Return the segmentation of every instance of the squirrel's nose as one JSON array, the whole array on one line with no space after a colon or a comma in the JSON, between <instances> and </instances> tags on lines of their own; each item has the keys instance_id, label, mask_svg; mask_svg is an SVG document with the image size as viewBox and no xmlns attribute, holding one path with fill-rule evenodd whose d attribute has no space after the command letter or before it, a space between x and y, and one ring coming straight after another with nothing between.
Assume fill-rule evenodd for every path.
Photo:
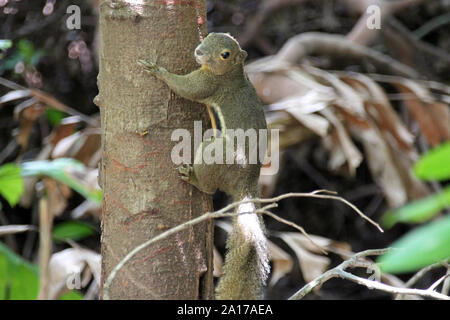
<instances>
[{"instance_id":1,"label":"squirrel's nose","mask_svg":"<svg viewBox=\"0 0 450 320\"><path fill-rule=\"evenodd\" d=\"M195 52L196 55L198 56L202 56L203 54L203 53L200 49L196 49Z\"/></svg>"}]
</instances>

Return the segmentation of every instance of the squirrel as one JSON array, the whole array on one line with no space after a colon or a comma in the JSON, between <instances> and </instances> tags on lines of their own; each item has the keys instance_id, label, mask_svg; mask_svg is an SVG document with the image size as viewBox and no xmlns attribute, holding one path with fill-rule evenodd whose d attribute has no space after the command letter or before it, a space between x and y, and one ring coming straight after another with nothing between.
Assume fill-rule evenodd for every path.
<instances>
[{"instance_id":1,"label":"squirrel","mask_svg":"<svg viewBox=\"0 0 450 320\"><path fill-rule=\"evenodd\" d=\"M257 132L261 129L267 129L263 107L242 66L247 54L233 37L226 33L210 33L195 49L194 56L200 68L186 75L173 74L154 63L143 60L138 61L144 70L166 83L170 89L183 98L202 103L206 105L215 134L213 138L204 141L196 151L194 165L181 165L178 170L182 179L208 194L213 194L218 188L231 196L234 201L250 200L259 197L258 182L261 166L260 157L253 163L248 162L252 152L256 152L259 147L265 155L265 148L259 145L255 148L245 145L245 149L231 153L235 161L209 164L201 161L204 150L212 143L218 143L224 148L228 142L236 140L230 132L240 129L244 130L252 129ZM237 215L233 217L233 230L227 240L227 250L223 272L216 289L216 299L260 299L270 270L267 243L264 225L261 215L255 213L257 205L251 201L240 204L237 208ZM220 130L220 136L216 133ZM224 154L222 160L226 160Z\"/></svg>"}]
</instances>

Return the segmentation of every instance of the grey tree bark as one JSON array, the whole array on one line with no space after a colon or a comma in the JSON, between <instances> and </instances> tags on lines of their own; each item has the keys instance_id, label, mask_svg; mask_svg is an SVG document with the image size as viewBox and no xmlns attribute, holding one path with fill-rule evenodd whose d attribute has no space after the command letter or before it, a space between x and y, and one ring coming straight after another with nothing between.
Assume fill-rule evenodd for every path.
<instances>
[{"instance_id":1,"label":"grey tree bark","mask_svg":"<svg viewBox=\"0 0 450 320\"><path fill-rule=\"evenodd\" d=\"M166 230L212 209L211 198L181 180L171 159L171 149L177 142L171 141L171 133L178 128L185 128L193 131L194 120L203 119L205 128L207 117L203 106L181 99L171 92L166 85L145 73L137 63L139 59L154 61L172 72L183 74L198 68L192 54L206 30L206 0L180 1L161 0L147 1L107 1L100 1L100 41L98 85L99 93L95 100L100 109L102 129L102 158L98 180L103 190L102 237L102 283L112 269L127 253L140 244ZM138 254L119 271L110 288L110 298L115 299L213 299L212 256L213 221L190 228L145 249Z\"/></svg>"}]
</instances>

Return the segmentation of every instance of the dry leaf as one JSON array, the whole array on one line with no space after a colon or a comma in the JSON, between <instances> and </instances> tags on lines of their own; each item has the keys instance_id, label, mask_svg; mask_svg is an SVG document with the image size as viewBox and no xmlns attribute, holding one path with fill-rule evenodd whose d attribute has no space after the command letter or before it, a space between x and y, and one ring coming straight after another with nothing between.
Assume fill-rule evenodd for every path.
<instances>
[{"instance_id":1,"label":"dry leaf","mask_svg":"<svg viewBox=\"0 0 450 320\"><path fill-rule=\"evenodd\" d=\"M70 248L53 254L50 259L49 266L50 272L49 299L55 299L63 292L70 288L69 287L79 285L81 286L82 282L81 275L87 264L97 283L100 283L101 278L101 255L91 250L78 248Z\"/></svg>"},{"instance_id":2,"label":"dry leaf","mask_svg":"<svg viewBox=\"0 0 450 320\"><path fill-rule=\"evenodd\" d=\"M305 66L306 70L312 74L317 76L326 81L334 88L337 96L334 103L337 103L347 110L351 114L364 118L365 113L363 99L354 89L341 80L335 75L326 71L322 70L309 66Z\"/></svg>"},{"instance_id":3,"label":"dry leaf","mask_svg":"<svg viewBox=\"0 0 450 320\"><path fill-rule=\"evenodd\" d=\"M77 126L80 122L80 120L78 116L70 116L72 117L67 117L61 120L61 122L53 129L51 134L49 138L51 144L55 146L63 139L73 134Z\"/></svg>"},{"instance_id":4,"label":"dry leaf","mask_svg":"<svg viewBox=\"0 0 450 320\"><path fill-rule=\"evenodd\" d=\"M402 122L394 110L382 88L373 80L367 76L355 73L351 73L351 77L346 75L342 77L344 81L354 81L364 87L368 95L368 100L365 105L365 109L370 117L371 116L377 124L380 129L385 129L396 139L399 147L410 153L414 139L413 136Z\"/></svg>"},{"instance_id":5,"label":"dry leaf","mask_svg":"<svg viewBox=\"0 0 450 320\"><path fill-rule=\"evenodd\" d=\"M402 179L395 164L395 159L393 156L389 147L376 130L372 130L361 133L360 138L363 144L370 171L374 180L381 188L389 206L394 207L400 206L407 202L407 185L404 184Z\"/></svg>"},{"instance_id":6,"label":"dry leaf","mask_svg":"<svg viewBox=\"0 0 450 320\"><path fill-rule=\"evenodd\" d=\"M101 144L101 134L99 129L89 129L85 130L80 138L73 147L73 150L71 150L71 157L78 160L82 162L86 165L90 164L91 160L96 153L96 151L100 150Z\"/></svg>"},{"instance_id":7,"label":"dry leaf","mask_svg":"<svg viewBox=\"0 0 450 320\"><path fill-rule=\"evenodd\" d=\"M307 238L303 234L296 232L278 232L277 236L290 246L297 256L302 273L305 281L309 282L322 274L327 268L330 262L329 258L322 255L322 251ZM335 241L327 238L315 235L308 235L318 245L329 249L336 253L340 254L344 259L348 258L349 253L351 253L351 246L347 243Z\"/></svg>"},{"instance_id":8,"label":"dry leaf","mask_svg":"<svg viewBox=\"0 0 450 320\"><path fill-rule=\"evenodd\" d=\"M57 181L51 178L44 178L43 180L45 184L46 191L48 196L49 204L49 209L53 217L58 216L64 211L67 206L68 200L72 192L71 188L67 185L63 183Z\"/></svg>"},{"instance_id":9,"label":"dry leaf","mask_svg":"<svg viewBox=\"0 0 450 320\"><path fill-rule=\"evenodd\" d=\"M300 108L287 108L284 110L291 115L302 124L313 132L323 137L327 135L329 127L329 121L321 116L313 114L303 113Z\"/></svg>"},{"instance_id":10,"label":"dry leaf","mask_svg":"<svg viewBox=\"0 0 450 320\"><path fill-rule=\"evenodd\" d=\"M357 168L363 159L362 155L352 141L346 129L345 128L335 115L330 109L325 109L320 112L334 125L336 129L339 142L343 152L346 157L347 162L349 166L349 171L352 176L355 174Z\"/></svg>"},{"instance_id":11,"label":"dry leaf","mask_svg":"<svg viewBox=\"0 0 450 320\"><path fill-rule=\"evenodd\" d=\"M281 278L287 274L292 271L293 265L293 261L290 255L283 250L272 242L268 241L269 254L271 262L273 263L273 267L271 271L271 277L270 281L269 286L274 286L278 281Z\"/></svg>"},{"instance_id":12,"label":"dry leaf","mask_svg":"<svg viewBox=\"0 0 450 320\"><path fill-rule=\"evenodd\" d=\"M15 116L20 120L20 125L16 139L18 143L22 148L22 150L27 146L30 135L35 122L41 115L45 111L45 107L44 107L39 103L31 103L27 99L28 103L26 105L20 104L16 107Z\"/></svg>"},{"instance_id":13,"label":"dry leaf","mask_svg":"<svg viewBox=\"0 0 450 320\"><path fill-rule=\"evenodd\" d=\"M1 97L0 98L0 105L5 103L23 98L31 96L30 95L30 90L24 89L26 90L17 90L11 91Z\"/></svg>"},{"instance_id":14,"label":"dry leaf","mask_svg":"<svg viewBox=\"0 0 450 320\"><path fill-rule=\"evenodd\" d=\"M393 84L402 92L410 95L413 97L404 100L404 103L420 127L421 131L431 145L436 146L441 142L445 140L444 133L439 132L439 128L435 124L435 120L432 116L427 107L427 103L432 103L433 101L426 88L413 81L405 80L405 81Z\"/></svg>"},{"instance_id":15,"label":"dry leaf","mask_svg":"<svg viewBox=\"0 0 450 320\"><path fill-rule=\"evenodd\" d=\"M213 276L215 277L219 277L222 275L223 271L223 259L221 255L218 251L214 245L213 252Z\"/></svg>"},{"instance_id":16,"label":"dry leaf","mask_svg":"<svg viewBox=\"0 0 450 320\"><path fill-rule=\"evenodd\" d=\"M71 211L71 218L76 220L81 218L88 214L92 215L94 217L98 220L100 220L100 217L101 205L89 200L85 200L79 205Z\"/></svg>"},{"instance_id":17,"label":"dry leaf","mask_svg":"<svg viewBox=\"0 0 450 320\"><path fill-rule=\"evenodd\" d=\"M279 236L295 253L297 257L302 273L305 282L309 282L324 273L330 263L330 259L321 255L315 254L308 250L305 245L303 237L301 234L292 232L280 232ZM302 237L298 237L301 235Z\"/></svg>"},{"instance_id":18,"label":"dry leaf","mask_svg":"<svg viewBox=\"0 0 450 320\"><path fill-rule=\"evenodd\" d=\"M345 165L346 161L346 157L343 150L340 146L336 130L331 133L322 139L322 145L329 151L328 168L332 171L337 171Z\"/></svg>"},{"instance_id":19,"label":"dry leaf","mask_svg":"<svg viewBox=\"0 0 450 320\"><path fill-rule=\"evenodd\" d=\"M53 159L57 158L66 157L70 157L69 153L74 144L75 144L82 134L81 132L77 132L75 133L70 135L64 138L60 139L53 149L51 156Z\"/></svg>"},{"instance_id":20,"label":"dry leaf","mask_svg":"<svg viewBox=\"0 0 450 320\"><path fill-rule=\"evenodd\" d=\"M5 235L19 233L28 231L32 230L36 230L36 227L32 225L6 225L4 226L0 226L0 236L4 236Z\"/></svg>"}]
</instances>

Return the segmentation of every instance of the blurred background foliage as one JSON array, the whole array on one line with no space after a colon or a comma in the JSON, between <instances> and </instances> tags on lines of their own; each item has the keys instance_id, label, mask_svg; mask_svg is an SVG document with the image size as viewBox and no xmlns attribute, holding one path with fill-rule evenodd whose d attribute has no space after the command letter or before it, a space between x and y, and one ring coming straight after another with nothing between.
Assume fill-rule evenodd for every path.
<instances>
[{"instance_id":1,"label":"blurred background foliage","mask_svg":"<svg viewBox=\"0 0 450 320\"><path fill-rule=\"evenodd\" d=\"M298 0L230 1L208 0L208 31L230 32L249 53L247 72L265 106L269 127L280 129L281 167L277 175L261 177L261 185L265 198L291 192L308 192L318 189L334 190L357 206L369 217L382 223L385 232L381 233L340 203L315 199L286 199L280 203L277 214L304 227L313 239L333 252L326 256L309 245L303 236L274 220L267 220L272 260L272 275L266 291L266 298L284 299L351 253L370 248L399 247L377 260L389 281L406 286L419 268L430 267L416 282L417 287L428 287L449 270L450 244L450 223L448 211L450 200L450 27L450 2L445 0L405 1L402 8L386 5L381 29L369 32L359 24L370 1L336 0ZM0 299L97 299L100 276L100 246L101 192L97 183L97 166L101 156L99 109L92 103L97 91L96 80L98 69L98 1L0 0L0 252ZM334 278L306 298L311 299L388 299L389 295ZM229 223L218 221L216 229L215 274L219 276ZM81 7L81 30L68 30L66 8L72 3ZM222 207L228 199L218 192L214 198L215 208ZM437 289L448 295L450 283L446 277Z\"/></svg>"}]
</instances>

